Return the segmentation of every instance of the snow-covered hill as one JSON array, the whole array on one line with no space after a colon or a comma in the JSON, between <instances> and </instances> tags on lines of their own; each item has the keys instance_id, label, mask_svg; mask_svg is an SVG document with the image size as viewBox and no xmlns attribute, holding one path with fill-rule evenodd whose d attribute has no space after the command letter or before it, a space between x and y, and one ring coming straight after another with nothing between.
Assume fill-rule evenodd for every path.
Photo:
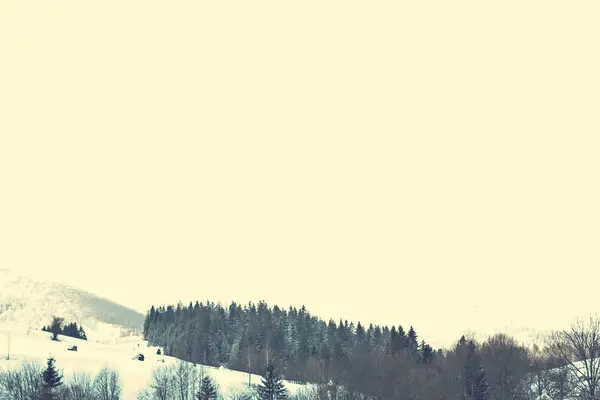
<instances>
[{"instance_id":1,"label":"snow-covered hill","mask_svg":"<svg viewBox=\"0 0 600 400\"><path fill-rule=\"evenodd\" d=\"M5 269L0 269L0 322L9 323L30 329L38 329L45 325L49 324L53 315L65 318L65 322L76 322L83 326L89 339L95 341L112 342L118 337L139 334L143 324L144 317L141 313L90 293L65 285L49 282L40 281L17 274Z\"/></svg>"},{"instance_id":2,"label":"snow-covered hill","mask_svg":"<svg viewBox=\"0 0 600 400\"><path fill-rule=\"evenodd\" d=\"M141 335L144 317L141 313L90 293L66 285L38 280L20 275L5 269L0 269L0 368L5 369L19 368L23 362L32 361L44 366L48 357L54 356L57 367L63 371L65 377L68 381L75 372L87 373L93 376L105 366L118 371L122 381L124 400L136 399L139 392L148 388L154 369L178 362L176 358L157 355L157 347L149 347ZM224 396L232 391L245 390L248 382L248 374L236 371L198 366L214 378ZM49 324L53 315L65 318L65 322L76 322L84 327L89 340L85 341L60 335L60 341L51 341L51 334L41 331L41 327ZM291 383L285 384L292 393L308 386ZM144 354L146 360L140 361L132 359L138 353ZM251 378L253 384L260 383L261 377L253 374ZM67 350L73 343L79 347L77 352Z\"/></svg>"},{"instance_id":3,"label":"snow-covered hill","mask_svg":"<svg viewBox=\"0 0 600 400\"><path fill-rule=\"evenodd\" d=\"M56 365L63 373L66 380L70 380L74 372L82 372L95 376L104 366L118 371L121 379L124 400L135 400L139 393L148 388L154 369L178 362L178 360L172 357L157 355L157 347L151 347L139 336L121 337L113 343L95 343L67 337L59 336L60 341L51 341L51 334L38 330L25 330L14 325L4 323L0 328L0 369L17 369L23 362L30 361L37 362L44 368L48 356L56 358ZM204 372L215 380L223 397L228 399L231 392L245 390L248 382L248 374L228 369L196 366L197 370L204 367ZM285 385L292 394L309 386L285 382ZM145 360L140 362L132 358L139 353L144 354ZM252 384L260 383L261 377L257 375L252 375ZM76 352L67 350L73 343L79 347ZM10 360L6 360L10 343Z\"/></svg>"}]
</instances>

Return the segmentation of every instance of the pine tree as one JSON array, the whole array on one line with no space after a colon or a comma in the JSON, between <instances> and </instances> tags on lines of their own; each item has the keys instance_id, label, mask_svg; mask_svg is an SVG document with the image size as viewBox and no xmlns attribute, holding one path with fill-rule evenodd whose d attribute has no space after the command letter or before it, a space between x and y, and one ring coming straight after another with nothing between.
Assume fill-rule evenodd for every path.
<instances>
[{"instance_id":1,"label":"pine tree","mask_svg":"<svg viewBox=\"0 0 600 400\"><path fill-rule=\"evenodd\" d=\"M416 349L418 345L418 340L417 342L418 336L413 328L411 325L409 331L407 335L408 347L410 348L414 348Z\"/></svg>"},{"instance_id":2,"label":"pine tree","mask_svg":"<svg viewBox=\"0 0 600 400\"><path fill-rule=\"evenodd\" d=\"M430 345L427 344L422 340L419 348L420 352L420 361L425 364L429 364L433 359L435 353Z\"/></svg>"},{"instance_id":3,"label":"pine tree","mask_svg":"<svg viewBox=\"0 0 600 400\"><path fill-rule=\"evenodd\" d=\"M65 325L63 329L62 330L62 335L67 336L75 338L79 338L79 328L76 323L70 323L66 325Z\"/></svg>"},{"instance_id":4,"label":"pine tree","mask_svg":"<svg viewBox=\"0 0 600 400\"><path fill-rule=\"evenodd\" d=\"M409 353L413 356L413 359L418 360L419 356L418 349L418 336L416 332L412 326L411 325L406 338L407 341Z\"/></svg>"},{"instance_id":5,"label":"pine tree","mask_svg":"<svg viewBox=\"0 0 600 400\"><path fill-rule=\"evenodd\" d=\"M364 328L360 322L359 320L356 330L356 334L355 332L357 342L363 343L366 339L366 334Z\"/></svg>"},{"instance_id":6,"label":"pine tree","mask_svg":"<svg viewBox=\"0 0 600 400\"><path fill-rule=\"evenodd\" d=\"M202 381L200 389L196 396L197 400L215 400L217 397L217 391L215 385L210 377L205 375Z\"/></svg>"},{"instance_id":7,"label":"pine tree","mask_svg":"<svg viewBox=\"0 0 600 400\"><path fill-rule=\"evenodd\" d=\"M465 363L464 377L465 391L465 400L487 400L489 397L489 384L488 386L486 375L482 367L479 355L478 355L475 343L472 340L466 343L467 349L467 353Z\"/></svg>"},{"instance_id":8,"label":"pine tree","mask_svg":"<svg viewBox=\"0 0 600 400\"><path fill-rule=\"evenodd\" d=\"M87 340L87 337L85 332L82 326L80 326L78 332L78 338L83 340Z\"/></svg>"},{"instance_id":9,"label":"pine tree","mask_svg":"<svg viewBox=\"0 0 600 400\"><path fill-rule=\"evenodd\" d=\"M151 310L149 310L146 314L144 319L143 328L143 335L144 339L147 339L151 320ZM152 312L154 307L152 305Z\"/></svg>"},{"instance_id":10,"label":"pine tree","mask_svg":"<svg viewBox=\"0 0 600 400\"><path fill-rule=\"evenodd\" d=\"M43 371L42 376L42 400L48 400L57 399L56 388L60 387L63 384L62 379L63 378L54 365L55 361L54 357L50 357L47 361L47 368Z\"/></svg>"},{"instance_id":11,"label":"pine tree","mask_svg":"<svg viewBox=\"0 0 600 400\"><path fill-rule=\"evenodd\" d=\"M287 399L288 393L281 380L276 373L273 365L270 361L267 365L265 377L263 377L262 381L257 390L260 400L280 400Z\"/></svg>"}]
</instances>

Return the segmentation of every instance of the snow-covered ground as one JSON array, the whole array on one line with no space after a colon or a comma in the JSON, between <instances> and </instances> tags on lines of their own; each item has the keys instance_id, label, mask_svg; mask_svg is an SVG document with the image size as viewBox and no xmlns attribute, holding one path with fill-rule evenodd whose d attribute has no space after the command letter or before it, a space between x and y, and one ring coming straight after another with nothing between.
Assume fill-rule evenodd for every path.
<instances>
[{"instance_id":1,"label":"snow-covered ground","mask_svg":"<svg viewBox=\"0 0 600 400\"><path fill-rule=\"evenodd\" d=\"M154 369L176 363L178 359L156 355L157 347L149 347L140 335L144 316L136 311L82 290L61 284L23 276L6 269L0 269L0 368L19 368L22 362L34 361L44 367L49 356L54 356L58 368L62 370L67 381L76 372L89 373L93 378L104 366L118 371L121 379L124 400L136 399L139 392L148 388ZM213 377L218 385L221 393L226 399L228 392L247 389L248 373L204 366L204 372ZM64 317L66 323L76 322L84 328L89 342L60 335L60 342L50 340L51 334L41 331L42 326L50 324L52 316ZM286 387L293 393L308 386L286 383ZM261 382L261 376L251 375L252 385ZM145 361L137 361L132 358L139 353L145 354ZM78 346L77 352L66 350L72 343ZM10 342L10 360L6 359Z\"/></svg>"},{"instance_id":2,"label":"snow-covered ground","mask_svg":"<svg viewBox=\"0 0 600 400\"><path fill-rule=\"evenodd\" d=\"M149 387L153 369L175 363L179 360L172 357L156 355L158 347L152 347L139 336L123 337L112 343L89 342L59 335L60 342L51 340L51 334L37 329L32 329L25 325L9 324L0 324L0 368L19 368L22 362L32 361L39 363L44 369L48 357L53 356L56 360L56 365L63 373L67 382L75 372L84 372L94 376L105 366L118 371L122 382L123 400L135 400L139 392ZM248 377L247 373L220 368L204 367L207 374L214 378L224 398L228 398L228 392L247 389ZM285 382L287 388L292 394L308 386ZM145 360L140 362L132 358L139 353L144 354ZM252 375L252 384L261 382L261 376ZM68 347L74 344L78 346L78 351L68 351ZM6 360L10 344L10 360Z\"/></svg>"},{"instance_id":3,"label":"snow-covered ground","mask_svg":"<svg viewBox=\"0 0 600 400\"><path fill-rule=\"evenodd\" d=\"M114 342L115 338L140 332L145 316L134 310L88 292L66 285L45 281L23 276L6 269L0 269L0 323L18 323L37 328L50 324L52 316L64 317L66 323L76 322L84 327L88 338L101 341Z\"/></svg>"}]
</instances>

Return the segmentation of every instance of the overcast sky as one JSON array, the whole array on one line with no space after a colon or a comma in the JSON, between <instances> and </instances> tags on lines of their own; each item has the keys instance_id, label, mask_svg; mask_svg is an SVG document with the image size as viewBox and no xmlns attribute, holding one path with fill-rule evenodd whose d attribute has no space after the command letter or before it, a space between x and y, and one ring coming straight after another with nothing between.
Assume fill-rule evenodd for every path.
<instances>
[{"instance_id":1,"label":"overcast sky","mask_svg":"<svg viewBox=\"0 0 600 400\"><path fill-rule=\"evenodd\" d=\"M1 2L0 14L0 265L18 271L75 285L144 311L150 305L203 299L244 302L264 300L286 306L303 304L320 317L409 326L435 345L457 340L464 329L493 330L512 324L544 328L565 324L578 314L597 311L600 228L600 79L598 2L516 1L335 2L318 0L232 2L64 1L45 4L24 1Z\"/></svg>"}]
</instances>

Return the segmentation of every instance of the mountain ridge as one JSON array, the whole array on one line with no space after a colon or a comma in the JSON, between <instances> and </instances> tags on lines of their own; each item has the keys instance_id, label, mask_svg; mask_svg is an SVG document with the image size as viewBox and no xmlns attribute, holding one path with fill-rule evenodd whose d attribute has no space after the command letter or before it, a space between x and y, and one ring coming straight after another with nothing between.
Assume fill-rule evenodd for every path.
<instances>
[{"instance_id":1,"label":"mountain ridge","mask_svg":"<svg viewBox=\"0 0 600 400\"><path fill-rule=\"evenodd\" d=\"M84 290L60 283L41 280L15 273L4 267L0 272L0 323L8 323L17 324L27 328L39 329L50 322L53 316L65 317L65 322L76 322L84 327L90 340L103 341L113 341L119 337L140 333L142 328L145 315L131 308Z\"/></svg>"}]
</instances>

